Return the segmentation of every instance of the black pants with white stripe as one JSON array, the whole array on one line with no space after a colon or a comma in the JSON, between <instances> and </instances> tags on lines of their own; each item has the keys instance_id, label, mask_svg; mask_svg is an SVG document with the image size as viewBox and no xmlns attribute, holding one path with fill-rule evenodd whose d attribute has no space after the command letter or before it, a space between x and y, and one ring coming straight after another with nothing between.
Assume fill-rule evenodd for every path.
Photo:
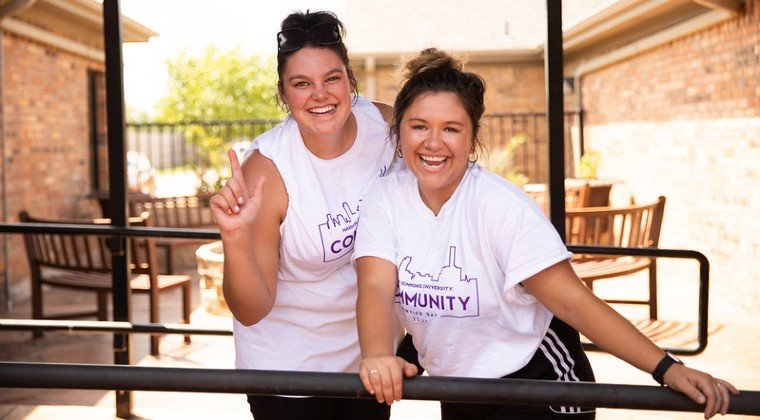
<instances>
[{"instance_id":1,"label":"black pants with white stripe","mask_svg":"<svg viewBox=\"0 0 760 420\"><path fill-rule=\"evenodd\" d=\"M565 381L580 381L591 382L596 381L588 359L582 349L578 332L554 316L547 332L538 349L526 366L503 378L524 379L535 379ZM452 403L441 402L441 420L492 420L521 419L540 420L559 419L586 420L595 418L595 408L580 407L526 406Z\"/></svg>"}]
</instances>

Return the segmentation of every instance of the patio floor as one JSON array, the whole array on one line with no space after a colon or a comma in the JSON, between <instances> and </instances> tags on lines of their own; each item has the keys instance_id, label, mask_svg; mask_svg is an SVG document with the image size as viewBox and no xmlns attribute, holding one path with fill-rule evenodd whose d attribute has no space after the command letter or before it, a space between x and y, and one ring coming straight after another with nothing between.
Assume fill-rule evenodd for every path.
<instances>
[{"instance_id":1,"label":"patio floor","mask_svg":"<svg viewBox=\"0 0 760 420\"><path fill-rule=\"evenodd\" d=\"M741 389L760 391L760 327L758 323L760 308L754 313L739 309L731 303L711 295L709 344L705 352L697 356L683 358L688 365L729 380ZM0 389L0 419L113 419L115 414L114 393L109 391ZM0 361L14 361L109 364L113 361L110 334L85 334L47 333L40 339L32 340L30 333L0 331ZM134 412L137 418L164 419L199 419L203 418L250 419L245 399L242 395L156 392L133 392ZM195 336L191 345L185 345L179 335L164 336L161 342L161 357L149 356L148 336L141 334L133 338L134 364L142 366L232 368L235 361L232 337ZM660 293L661 305L660 318L671 321L659 326L660 336L665 337L670 345L688 345L694 341L693 327L696 314L696 291L693 280L662 276ZM652 377L603 352L588 352L599 383L654 385ZM597 419L692 419L703 418L699 413L685 413L599 409ZM438 402L402 401L393 405L392 418L404 420L438 418ZM53 308L94 307L94 298L60 290L48 290L46 297ZM196 280L193 302L197 302L192 317L192 324L209 327L229 327L231 318L209 314L200 307L198 284ZM162 319L166 322L180 322L180 294L162 296ZM598 294L616 293L644 279L629 279L599 282ZM134 322L147 322L147 297L136 295L133 299ZM27 303L0 315L4 318L28 318L31 311ZM643 318L643 308L621 308L630 319ZM195 272L191 264L185 263L188 272ZM748 418L730 415L722 418Z\"/></svg>"}]
</instances>

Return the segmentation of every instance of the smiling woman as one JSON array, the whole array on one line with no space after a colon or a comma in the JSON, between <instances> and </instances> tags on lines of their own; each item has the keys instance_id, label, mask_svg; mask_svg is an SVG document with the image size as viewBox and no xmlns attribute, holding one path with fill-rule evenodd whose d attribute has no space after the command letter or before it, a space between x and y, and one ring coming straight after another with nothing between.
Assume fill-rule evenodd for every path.
<instances>
[{"instance_id":1,"label":"smiling woman","mask_svg":"<svg viewBox=\"0 0 760 420\"><path fill-rule=\"evenodd\" d=\"M481 118L485 110L483 98L484 82L478 75L461 71L462 63L434 49L427 49L405 65L405 78L409 80L402 87L395 100L393 117L389 127L391 132L397 139L397 154L404 157L407 165L418 180L421 198L434 214L438 214L442 205L450 198L461 181L470 162L476 161L481 145L478 139Z\"/></svg>"},{"instance_id":2,"label":"smiling woman","mask_svg":"<svg viewBox=\"0 0 760 420\"><path fill-rule=\"evenodd\" d=\"M298 122L300 133L307 148L318 157L325 159L334 158L341 155L351 147L356 136L356 121L351 111L351 93L356 90L355 81L339 57L331 50L323 48L304 48L292 54L280 75L280 96L283 103L289 110L291 117Z\"/></svg>"},{"instance_id":3,"label":"smiling woman","mask_svg":"<svg viewBox=\"0 0 760 420\"><path fill-rule=\"evenodd\" d=\"M421 364L431 376L530 379L571 382L594 381L594 374L580 343L579 331L606 351L653 375L656 382L683 393L704 406L705 418L727 410L730 393L737 395L738 391L728 382L687 367L655 346L650 340L585 287L568 263L571 256L558 234L535 204L517 187L473 162L479 122L483 114L484 82L478 75L461 71L461 64L442 51L428 48L406 66L409 71L394 106L393 131L399 134L397 142L409 169L377 180L362 198L362 219L357 232L354 256L359 280L357 311L362 357L359 375L364 386L380 402L390 404L402 398L402 377L410 375L405 359L393 355L394 319L401 319L419 351ZM441 403L441 413L444 420L501 419L594 419L595 408L578 406L524 406Z\"/></svg>"},{"instance_id":4,"label":"smiling woman","mask_svg":"<svg viewBox=\"0 0 760 420\"><path fill-rule=\"evenodd\" d=\"M407 157L408 166L417 179L421 198L436 215L442 206L451 196L461 181L467 168L467 162L473 148L472 124L455 94L450 92L432 92L421 95L406 111L400 125L400 137L405 140L399 143L402 155Z\"/></svg>"},{"instance_id":5,"label":"smiling woman","mask_svg":"<svg viewBox=\"0 0 760 420\"><path fill-rule=\"evenodd\" d=\"M387 125L378 106L356 95L356 83L343 40L343 24L330 12L297 12L286 17L277 36L278 47L277 66L279 98L290 112L285 121L256 139L241 166L234 152L229 153L233 176L210 202L224 245L224 297L233 315L237 368L249 369L334 372L358 372L360 352L357 338L355 308L357 292L356 274L350 262L358 220L361 194L374 179L396 169L393 145L387 139ZM389 407L370 400L249 396L250 409L257 420L280 419L285 411L290 419L388 419ZM395 347L401 340L401 329L396 329L391 340Z\"/></svg>"}]
</instances>

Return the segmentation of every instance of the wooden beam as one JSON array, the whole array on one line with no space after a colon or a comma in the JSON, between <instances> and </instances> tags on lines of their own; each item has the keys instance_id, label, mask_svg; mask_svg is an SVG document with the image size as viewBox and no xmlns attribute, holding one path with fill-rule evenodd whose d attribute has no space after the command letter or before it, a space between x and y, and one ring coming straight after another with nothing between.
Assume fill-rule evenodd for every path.
<instances>
[{"instance_id":1,"label":"wooden beam","mask_svg":"<svg viewBox=\"0 0 760 420\"><path fill-rule=\"evenodd\" d=\"M694 0L696 3L708 8L725 11L729 12L733 14L737 14L741 11L742 5L741 0Z\"/></svg>"}]
</instances>

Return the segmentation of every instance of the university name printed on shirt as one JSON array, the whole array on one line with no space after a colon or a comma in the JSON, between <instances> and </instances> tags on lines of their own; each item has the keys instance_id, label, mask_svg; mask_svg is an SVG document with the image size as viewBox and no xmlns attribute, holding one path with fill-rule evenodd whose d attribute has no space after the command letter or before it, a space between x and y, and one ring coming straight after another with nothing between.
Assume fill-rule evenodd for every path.
<instances>
[{"instance_id":1,"label":"university name printed on shirt","mask_svg":"<svg viewBox=\"0 0 760 420\"><path fill-rule=\"evenodd\" d=\"M399 303L409 319L419 323L426 323L429 319L439 317L449 317L462 318L479 316L479 305L478 282L476 278L471 278L463 274L463 268L456 265L456 246L449 246L448 265L444 265L436 276L426 273L414 272L411 267L413 258L409 256L403 258L398 270L399 280L394 303Z\"/></svg>"}]
</instances>

